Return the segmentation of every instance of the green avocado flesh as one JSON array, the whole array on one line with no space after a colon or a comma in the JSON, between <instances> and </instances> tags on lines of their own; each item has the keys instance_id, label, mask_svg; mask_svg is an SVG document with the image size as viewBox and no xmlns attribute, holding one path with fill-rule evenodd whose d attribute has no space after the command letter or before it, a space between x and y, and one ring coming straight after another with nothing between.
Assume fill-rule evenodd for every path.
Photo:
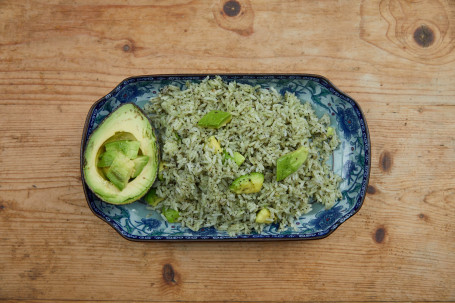
<instances>
[{"instance_id":1,"label":"green avocado flesh","mask_svg":"<svg viewBox=\"0 0 455 303\"><path fill-rule=\"evenodd\" d=\"M198 125L198 126L208 128L213 128L217 129L225 125L231 121L232 117L230 113L216 110L212 111L211 111L205 115L199 120Z\"/></svg>"},{"instance_id":2,"label":"green avocado flesh","mask_svg":"<svg viewBox=\"0 0 455 303\"><path fill-rule=\"evenodd\" d=\"M234 152L233 157L233 158L236 163L236 164L240 166L245 160L245 157L239 153L238 152Z\"/></svg>"},{"instance_id":3,"label":"green avocado flesh","mask_svg":"<svg viewBox=\"0 0 455 303\"><path fill-rule=\"evenodd\" d=\"M111 142L127 140L134 141L136 140L135 136L130 133L124 132L118 132L110 138L104 143L107 144Z\"/></svg>"},{"instance_id":4,"label":"green avocado flesh","mask_svg":"<svg viewBox=\"0 0 455 303\"><path fill-rule=\"evenodd\" d=\"M155 206L159 205L157 204L165 199L161 197L160 197L156 194L156 190L157 189L153 188L145 195L144 199L147 203L148 204L155 207Z\"/></svg>"},{"instance_id":5,"label":"green avocado flesh","mask_svg":"<svg viewBox=\"0 0 455 303\"><path fill-rule=\"evenodd\" d=\"M127 185L133 171L134 167L134 163L127 157L120 153L114 160L111 165L106 172L106 176L119 190L123 190Z\"/></svg>"},{"instance_id":6,"label":"green avocado flesh","mask_svg":"<svg viewBox=\"0 0 455 303\"><path fill-rule=\"evenodd\" d=\"M277 160L276 175L276 181L280 181L284 179L290 175L298 170L303 164L306 160L309 152L307 147L303 146L294 151L289 153L282 156Z\"/></svg>"},{"instance_id":7,"label":"green avocado flesh","mask_svg":"<svg viewBox=\"0 0 455 303\"><path fill-rule=\"evenodd\" d=\"M267 208L263 208L257 213L255 221L257 223L272 223L273 221L271 214L271 213Z\"/></svg>"},{"instance_id":8,"label":"green avocado flesh","mask_svg":"<svg viewBox=\"0 0 455 303\"><path fill-rule=\"evenodd\" d=\"M99 160L97 164L97 167L107 167L111 166L111 165L114 160L120 153L119 151L112 151L108 152L106 151L100 155Z\"/></svg>"},{"instance_id":9,"label":"green avocado flesh","mask_svg":"<svg viewBox=\"0 0 455 303\"><path fill-rule=\"evenodd\" d=\"M264 175L260 173L254 172L252 172L252 173L240 176L233 181L229 188L231 191L237 194L245 194L256 193L260 191L262 187L264 180Z\"/></svg>"},{"instance_id":10,"label":"green avocado flesh","mask_svg":"<svg viewBox=\"0 0 455 303\"><path fill-rule=\"evenodd\" d=\"M245 161L245 157L244 156L237 152L235 152L233 153L233 157L231 157L227 151L223 150L223 156L222 163L224 164L227 159L231 159L239 166Z\"/></svg>"},{"instance_id":11,"label":"green avocado flesh","mask_svg":"<svg viewBox=\"0 0 455 303\"><path fill-rule=\"evenodd\" d=\"M134 166L133 173L132 171L131 178L135 178L141 173L143 169L149 161L150 157L146 156L138 156L137 158L133 160Z\"/></svg>"},{"instance_id":12,"label":"green avocado flesh","mask_svg":"<svg viewBox=\"0 0 455 303\"><path fill-rule=\"evenodd\" d=\"M132 141L123 140L119 141L116 141L108 143L105 144L105 145L106 152L112 152L119 151L124 154L130 159L134 159L137 157L140 146L140 142L138 141Z\"/></svg>"},{"instance_id":13,"label":"green avocado flesh","mask_svg":"<svg viewBox=\"0 0 455 303\"><path fill-rule=\"evenodd\" d=\"M162 211L162 213L165 217L168 222L171 223L177 222L177 221L180 216L178 211L173 209L167 208L163 208Z\"/></svg>"},{"instance_id":14,"label":"green avocado flesh","mask_svg":"<svg viewBox=\"0 0 455 303\"><path fill-rule=\"evenodd\" d=\"M87 143L83 156L83 172L85 181L89 188L103 201L113 204L125 204L133 202L145 195L154 183L157 173L159 160L157 142L154 130L148 119L138 107L130 103L121 106L109 115L92 133Z\"/></svg>"}]
</instances>

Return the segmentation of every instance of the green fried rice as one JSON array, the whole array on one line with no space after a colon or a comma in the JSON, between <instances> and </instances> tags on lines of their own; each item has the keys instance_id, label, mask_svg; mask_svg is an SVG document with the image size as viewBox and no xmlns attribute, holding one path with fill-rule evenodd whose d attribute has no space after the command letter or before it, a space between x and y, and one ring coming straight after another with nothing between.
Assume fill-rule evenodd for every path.
<instances>
[{"instance_id":1,"label":"green fried rice","mask_svg":"<svg viewBox=\"0 0 455 303\"><path fill-rule=\"evenodd\" d=\"M333 173L327 163L333 150L339 145L339 138L329 130L330 117L326 114L318 119L309 102L303 103L292 93L280 94L272 88L268 89L235 82L224 82L220 77L208 78L199 83L187 82L183 89L171 85L166 87L146 105L145 109L158 132L161 149L161 160L165 167L160 173L160 178L155 184L156 194L164 199L151 209L176 209L179 213L178 222L195 231L201 228L214 226L217 230L226 231L231 235L246 234L256 231L260 233L266 224L255 222L257 213L264 208L268 209L281 230L294 225L294 221L311 210L313 203L322 203L327 209L332 207L341 196L339 188L341 177ZM297 171L281 181L276 181L276 167L278 158L295 150L301 146L306 146L309 152L307 160ZM252 172L258 172L264 175L263 186L257 194L237 194L229 190L230 184L238 177ZM197 125L201 117L213 110L224 111L232 114L232 120L220 129L201 128ZM231 158L226 159L224 153L215 153L213 149L207 147L207 141L212 135L216 138L224 151L232 157L235 151L247 158L240 166Z\"/></svg>"}]
</instances>

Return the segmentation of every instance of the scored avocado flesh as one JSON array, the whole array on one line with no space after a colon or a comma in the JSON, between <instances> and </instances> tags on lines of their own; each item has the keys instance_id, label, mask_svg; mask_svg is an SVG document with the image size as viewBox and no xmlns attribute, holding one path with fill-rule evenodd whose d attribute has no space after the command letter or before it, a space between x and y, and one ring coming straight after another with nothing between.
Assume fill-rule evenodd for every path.
<instances>
[{"instance_id":1,"label":"scored avocado flesh","mask_svg":"<svg viewBox=\"0 0 455 303\"><path fill-rule=\"evenodd\" d=\"M127 157L123 154L119 153L110 166L106 172L106 176L110 182L114 184L119 190L123 190L126 186L130 178L134 168L134 163Z\"/></svg>"},{"instance_id":2,"label":"scored avocado flesh","mask_svg":"<svg viewBox=\"0 0 455 303\"><path fill-rule=\"evenodd\" d=\"M111 142L124 140L133 141L138 141L135 136L131 133L127 132L122 132L116 132L114 135L104 142L104 146L105 145Z\"/></svg>"},{"instance_id":3,"label":"scored avocado flesh","mask_svg":"<svg viewBox=\"0 0 455 303\"><path fill-rule=\"evenodd\" d=\"M120 106L104 119L92 133L86 143L83 158L83 168L84 181L94 194L104 201L113 204L126 204L138 200L147 193L154 182L157 174L159 158L158 150L158 143L156 139L155 132L149 120L142 110L132 103L127 103Z\"/></svg>"},{"instance_id":4,"label":"scored avocado flesh","mask_svg":"<svg viewBox=\"0 0 455 303\"><path fill-rule=\"evenodd\" d=\"M140 145L140 141L120 140L118 141L110 142L105 144L106 153L107 152L119 151L121 152L126 156L131 159L135 159L137 156L139 151Z\"/></svg>"},{"instance_id":5,"label":"scored avocado flesh","mask_svg":"<svg viewBox=\"0 0 455 303\"><path fill-rule=\"evenodd\" d=\"M139 175L150 159L148 156L138 155L140 151L139 147L141 142L135 141L129 141L121 140L119 141L111 141L104 146L106 151L99 156L99 160L97 164L97 167L103 168L103 172L105 177L120 190L124 188L130 179L135 178Z\"/></svg>"},{"instance_id":6,"label":"scored avocado flesh","mask_svg":"<svg viewBox=\"0 0 455 303\"><path fill-rule=\"evenodd\" d=\"M107 167L111 166L112 163L116 157L117 157L120 152L116 150L112 151L107 151L103 153L99 156L99 160L97 164L97 167Z\"/></svg>"},{"instance_id":7,"label":"scored avocado flesh","mask_svg":"<svg viewBox=\"0 0 455 303\"><path fill-rule=\"evenodd\" d=\"M131 178L136 178L141 172L149 160L149 157L147 156L138 156L137 158L133 160L134 166L133 173L132 171Z\"/></svg>"}]
</instances>

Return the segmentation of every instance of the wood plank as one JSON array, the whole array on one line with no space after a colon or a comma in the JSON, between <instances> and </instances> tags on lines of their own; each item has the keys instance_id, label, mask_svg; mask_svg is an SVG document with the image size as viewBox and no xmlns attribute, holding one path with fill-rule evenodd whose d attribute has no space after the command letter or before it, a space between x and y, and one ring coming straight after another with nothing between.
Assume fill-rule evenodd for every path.
<instances>
[{"instance_id":1,"label":"wood plank","mask_svg":"<svg viewBox=\"0 0 455 303\"><path fill-rule=\"evenodd\" d=\"M9 289L10 294L22 293L24 298L42 298L71 299L60 289L69 288L80 295L87 286L97 290L97 297L79 297L85 299L139 299L152 294L171 300L179 298L209 300L216 294L221 300L265 300L269 298L297 300L302 291L315 294L307 300L316 300L319 295L314 290L324 291L329 297L337 295L340 287L346 287L350 290L340 300L347 300L361 289L367 299L384 299L384 294L379 294L376 289L389 289L387 299L402 298L401 285L396 285L395 280L403 281L412 286L412 298L423 298L431 293L449 297L453 294L448 282L453 281L452 271L455 261L451 252L455 251L454 225L449 214L455 200L455 189L447 187L453 179L454 140L447 142L454 130L454 124L438 125L437 120L449 121L455 112L451 106L430 106L421 111L419 106L399 106L382 104L382 112L374 112L366 107L366 114L374 116L370 129L388 133L388 138L371 133L373 144L373 162L370 193L360 213L346 223L330 237L322 241L283 243L153 243L131 243L124 240L109 227L91 214L85 204L79 177L78 147L79 137L71 135L81 131L76 127L63 127L70 132L67 139L61 138L50 147L41 143L52 139L53 133L60 133L60 127L52 128L47 135L32 124L31 140L22 139L25 162L2 162L1 189L3 221L0 226L5 254L0 259L3 263L1 272L9 273L2 278L18 286ZM179 278L173 288L164 283L162 270L165 264L171 264ZM2 158L12 158L18 151L17 143L20 139L6 140ZM390 171L383 171L379 157L387 149L393 158ZM115 290L110 286L123 279L144 289L131 295L133 285L117 285ZM439 163L430 162L415 166L421 157L428 158L427 153L433 154L432 158L446 160ZM57 112L56 107L36 107L37 116L46 116L46 111ZM408 113L408 120L398 121L394 109ZM358 244L355 250L345 247L346 238ZM43 152L50 155L37 162L32 159ZM56 172L49 168L56 163L62 170ZM276 295L275 288L285 290L286 294ZM406 122L407 133L397 131ZM16 128L13 133L26 133L26 129ZM89 268L98 268L98 272L87 274ZM420 128L425 121L430 122L427 129ZM386 264L395 264L398 268L389 268ZM15 121L14 111L10 111L10 116ZM238 292L225 292L232 287ZM436 271L427 272L429 265ZM427 279L420 279L423 271ZM63 120L55 125L66 125ZM23 111L17 106L17 115ZM7 201L2 197L15 197ZM326 282L319 286L320 278ZM330 254L335 246L337 253ZM250 286L250 279L257 282ZM53 150L62 151L52 155Z\"/></svg>"},{"instance_id":2,"label":"wood plank","mask_svg":"<svg viewBox=\"0 0 455 303\"><path fill-rule=\"evenodd\" d=\"M56 303L69 303L92 302L105 302L107 301L101 300L95 301L89 300L91 301L79 300L62 300L64 301L56 300L6 300L5 303L45 303L49 302ZM125 303L131 303L152 302L175 302L173 301L161 301L147 300L135 301L121 301L115 300L117 301L108 301L108 302ZM447 302L445 301L417 301L414 303L420 303L427 302L438 303ZM197 301L200 302L221 303L226 301ZM392 301L395 303L404 303L408 301ZM385 303L389 301L374 301L377 303ZM328 302L332 302L343 303L343 301L325 301ZM357 303L364 303L369 301L354 301ZM246 301L232 301L240 303ZM277 301L265 301L268 302L279 302ZM250 302L260 302L258 301L247 301ZM302 302L300 301L293 301L296 302ZM286 302L292 302L291 300ZM351 302L353 301L348 301Z\"/></svg>"},{"instance_id":3,"label":"wood plank","mask_svg":"<svg viewBox=\"0 0 455 303\"><path fill-rule=\"evenodd\" d=\"M307 18L328 8L340 6L330 0L323 8L309 1L281 5L276 2L269 3L266 10L255 11L255 32L247 38L218 27L211 18L205 17L210 7L210 2L197 2L185 5L180 2L175 6L140 6L130 7L110 5L87 5L83 6L47 5L40 2L34 3L36 13L30 13L29 20L23 27L8 25L7 29L12 31L2 39L3 57L1 70L9 71L5 76L8 80L10 73L24 71L45 74L51 73L75 75L78 79L88 77L95 82L112 81L104 87L110 88L129 75L157 73L206 72L240 71L245 72L306 72L323 74L348 92L354 91L408 95L419 90L425 96L437 83L439 94L452 95L454 89L449 80L454 74L453 68L425 61L417 62L392 55L367 42L372 40L371 34L366 42L359 38L360 24L352 21L361 19L360 7L344 6L333 17L338 18L336 28L323 18ZM13 16L19 16L25 9L22 4L10 4ZM138 31L130 31L131 27L142 20L148 20ZM37 55L24 61L31 49L38 51ZM119 15L134 15L137 21L129 18L116 20ZM213 39L209 47L205 42L205 36ZM255 49L255 45L265 44L269 46ZM51 48L59 49L57 58ZM174 24L170 28L164 19ZM354 89L349 88L356 84L361 86ZM404 86L403 77L407 78ZM78 19L74 16L85 16ZM269 20L277 20L270 24ZM21 27L21 33L16 32Z\"/></svg>"}]
</instances>

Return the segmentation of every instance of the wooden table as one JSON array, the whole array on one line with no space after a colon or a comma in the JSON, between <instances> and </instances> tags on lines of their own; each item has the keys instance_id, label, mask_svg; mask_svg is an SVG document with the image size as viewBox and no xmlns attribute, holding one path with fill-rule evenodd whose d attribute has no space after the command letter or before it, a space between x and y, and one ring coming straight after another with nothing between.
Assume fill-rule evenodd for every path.
<instances>
[{"instance_id":1,"label":"wooden table","mask_svg":"<svg viewBox=\"0 0 455 303\"><path fill-rule=\"evenodd\" d=\"M50 0L24 1L2 0L0 7L0 299L43 302L116 301L405 301L413 300L444 301L455 300L455 3L451 0L286 1L272 0L203 1L199 0L124 0ZM313 241L257 242L136 243L125 240L89 211L82 189L79 166L79 149L84 121L90 106L125 78L134 75L157 73L312 73L324 75L359 102L366 115L372 139L372 168L368 194L362 210L326 239Z\"/></svg>"}]
</instances>

